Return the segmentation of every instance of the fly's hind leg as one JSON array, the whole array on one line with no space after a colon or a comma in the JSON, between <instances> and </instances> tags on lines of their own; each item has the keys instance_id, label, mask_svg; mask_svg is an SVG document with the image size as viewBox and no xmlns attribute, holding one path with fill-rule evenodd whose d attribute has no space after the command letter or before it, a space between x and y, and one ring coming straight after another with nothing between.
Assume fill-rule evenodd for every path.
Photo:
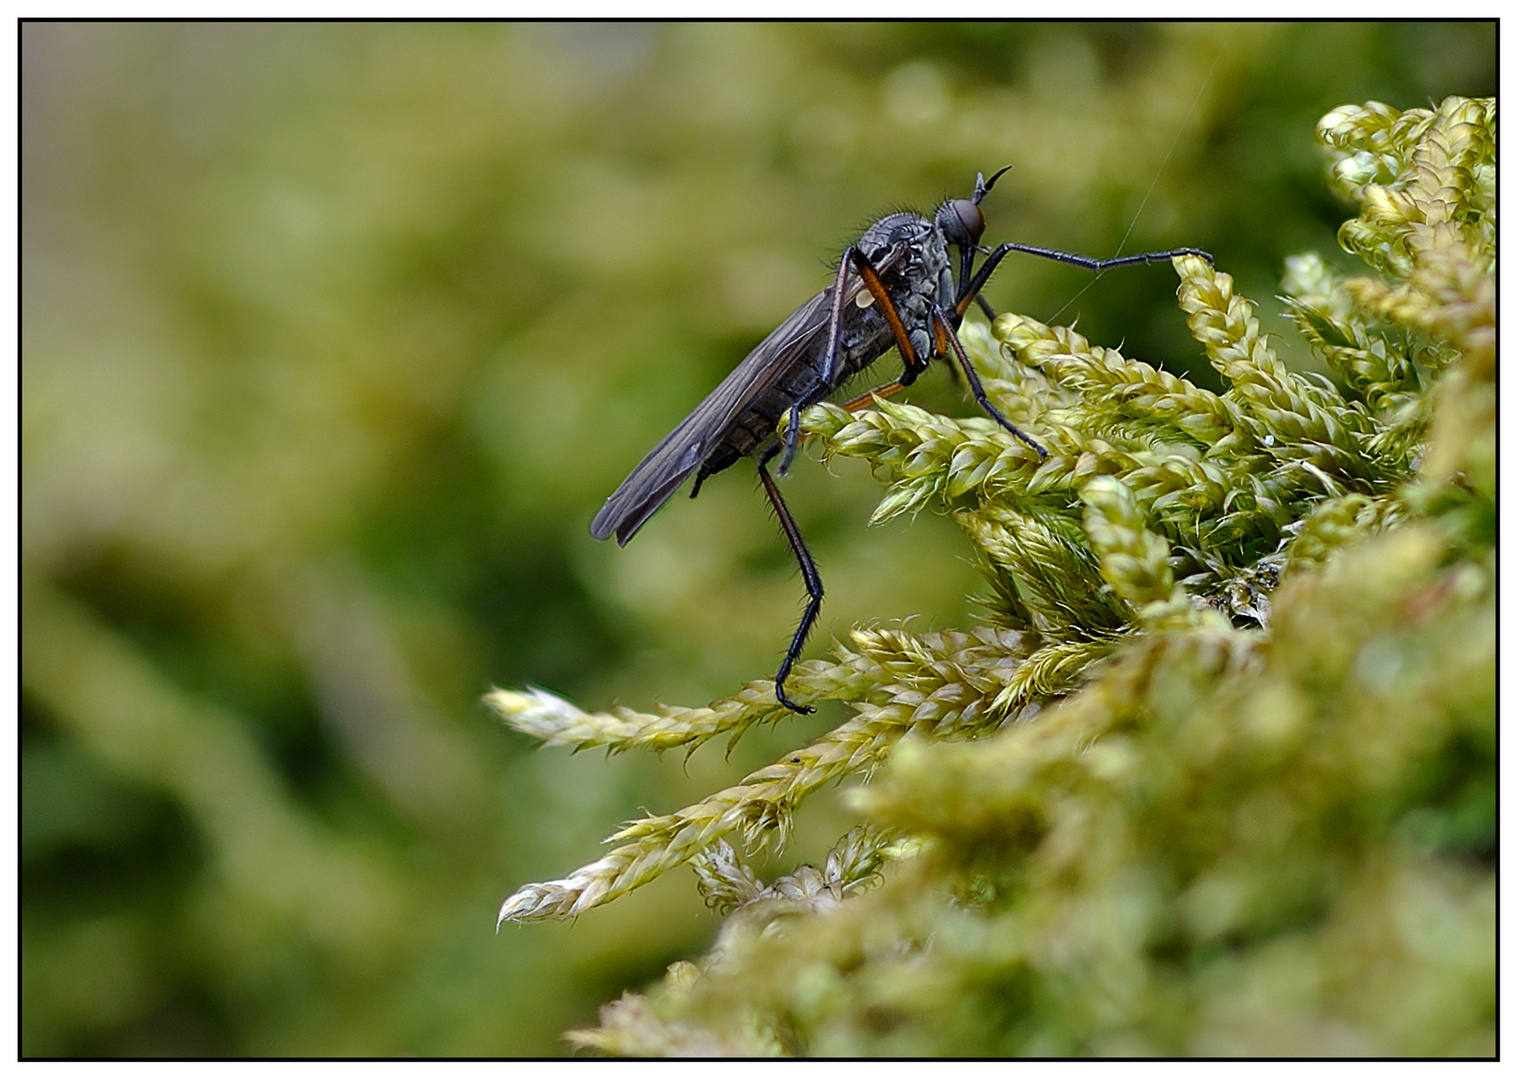
<instances>
[{"instance_id":1,"label":"fly's hind leg","mask_svg":"<svg viewBox=\"0 0 1518 1080\"><path fill-rule=\"evenodd\" d=\"M907 387L899 380L892 381L857 396L842 404L845 411L854 412L869 405L877 398L887 398L899 393Z\"/></svg>"},{"instance_id":2,"label":"fly's hind leg","mask_svg":"<svg viewBox=\"0 0 1518 1080\"><path fill-rule=\"evenodd\" d=\"M785 693L785 683L818 617L824 594L820 574L795 522L787 507L766 464L778 453L781 444L775 443L762 452L758 460L758 473L782 529L797 561L808 594L808 603L783 660L775 676L775 690L777 701L790 710L804 714L814 712L814 707L796 704Z\"/></svg>"}]
</instances>

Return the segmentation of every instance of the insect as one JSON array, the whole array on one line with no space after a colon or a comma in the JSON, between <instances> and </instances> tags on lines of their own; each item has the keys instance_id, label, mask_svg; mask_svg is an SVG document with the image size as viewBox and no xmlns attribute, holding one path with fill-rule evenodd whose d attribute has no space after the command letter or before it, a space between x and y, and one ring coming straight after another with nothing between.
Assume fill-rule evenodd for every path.
<instances>
[{"instance_id":1,"label":"insect","mask_svg":"<svg viewBox=\"0 0 1518 1080\"><path fill-rule=\"evenodd\" d=\"M759 478L799 566L809 600L774 680L777 702L799 714L814 711L788 697L785 683L818 617L824 593L820 573L770 472L769 463L783 451L779 472L785 475L799 442L800 414L895 347L903 362L902 375L874 392L886 396L912 384L934 357L953 357L977 403L997 424L1045 459L1046 449L1004 417L989 400L956 332L971 302L994 314L979 292L1007 254L1016 251L1100 271L1192 253L1212 261L1208 253L1188 248L1098 260L1050 249L1004 242L992 251L979 245L986 226L980 204L1006 167L987 180L979 173L970 198L945 200L931 219L912 212L895 212L876 221L840 257L833 282L799 308L756 347L691 414L650 451L608 499L589 527L592 537L626 543L694 472L693 499L706 479L748 456L755 456ZM784 440L776 436L780 416L789 414ZM849 403L851 407L871 399L867 395ZM976 270L976 255L987 256Z\"/></svg>"}]
</instances>

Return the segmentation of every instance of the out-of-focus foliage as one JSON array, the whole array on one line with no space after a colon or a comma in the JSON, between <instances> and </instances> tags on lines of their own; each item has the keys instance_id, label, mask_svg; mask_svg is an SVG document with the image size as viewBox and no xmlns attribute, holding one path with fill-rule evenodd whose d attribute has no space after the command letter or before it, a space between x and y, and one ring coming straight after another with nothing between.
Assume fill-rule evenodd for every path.
<instances>
[{"instance_id":1,"label":"out-of-focus foliage","mask_svg":"<svg viewBox=\"0 0 1518 1080\"><path fill-rule=\"evenodd\" d=\"M476 702L490 683L545 685L585 703L709 700L774 667L800 596L788 555L742 469L710 482L698 503L672 506L624 551L589 540L585 525L617 481L762 335L827 280L829 259L882 209L964 193L976 172L1014 164L987 202L988 236L1104 254L1186 244L1214 251L1248 296L1276 292L1281 252L1309 248L1342 215L1324 193L1307 126L1339 100L1423 102L1495 89L1495 34L1491 25L690 25L30 25L22 26L22 1052L26 1054L555 1054L563 1029L592 1024L598 1004L707 946L714 922L678 874L565 925L489 929L503 888L582 862L612 822L649 807L687 806L840 716L750 731L728 760L714 747L682 760L549 753L493 724ZM936 514L864 530L876 492L863 465L837 456L830 470L800 461L786 490L828 582L824 631L920 615L912 631L876 630L857 646L862 664L898 665L899 644L967 620L973 546ZM1164 268L1109 275L1066 308L1088 281L1077 270L1026 260L1004 266L987 292L994 306L1068 324L1220 387L1165 296ZM1321 363L1304 347L1288 360L1331 372L1381 417L1411 399L1375 335L1330 309ZM1353 490L1312 518L1295 542L1323 551L1384 523L1385 500ZM853 813L819 798L798 818L793 849L819 862ZM866 851L906 854L864 836L820 883L853 894L879 870ZM1098 639L1041 663L1030 694L1045 694L1110 644ZM1211 593L1246 608L1271 582L1200 563ZM961 393L940 375L914 386L910 402L966 415ZM1427 521L1479 514L1442 485L1417 505ZM1412 455L1424 418L1387 426L1385 453ZM980 657L994 640L947 632L944 655ZM1327 298L1348 259L1299 268ZM1092 597L1112 627L1131 597ZM1266 331L1288 330L1284 304L1261 314ZM978 330L976 358L1001 365ZM1275 518L1241 506L1248 529Z\"/></svg>"},{"instance_id":2,"label":"out-of-focus foliage","mask_svg":"<svg viewBox=\"0 0 1518 1080\"><path fill-rule=\"evenodd\" d=\"M715 950L700 963L678 962L652 998L624 995L574 1041L620 1054L1015 1055L1488 1055L1496 1053L1495 101L1449 98L1433 111L1344 106L1320 121L1339 190L1362 205L1339 237L1378 274L1342 278L1306 255L1292 264L1292 312L1339 384L1287 371L1229 277L1196 256L1177 257L1181 307L1227 390L1219 395L1022 316L1003 315L975 349L994 395L1051 450L1045 461L985 419L957 421L886 402L859 415L822 404L805 421L830 455L863 457L888 488L877 518L932 504L949 512L977 545L990 586L990 626L965 635L857 631L838 663L812 662L792 693L848 702L853 718L701 804L625 826L608 855L562 880L522 888L504 904L503 919L575 916L693 860L707 901L728 916ZM491 703L518 729L576 747L690 744L779 715L773 696L753 686L742 698L649 718L587 715L548 695L492 694ZM864 818L818 869L805 866L766 888L726 842L736 832L752 847L785 834L798 802L825 781L881 769L877 782L853 793Z\"/></svg>"}]
</instances>

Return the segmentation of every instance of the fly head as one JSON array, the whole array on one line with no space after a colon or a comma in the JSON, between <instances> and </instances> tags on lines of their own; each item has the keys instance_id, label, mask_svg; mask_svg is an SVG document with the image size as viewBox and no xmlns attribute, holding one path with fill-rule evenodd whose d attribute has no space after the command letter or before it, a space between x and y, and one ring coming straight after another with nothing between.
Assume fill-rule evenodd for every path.
<instances>
[{"instance_id":1,"label":"fly head","mask_svg":"<svg viewBox=\"0 0 1518 1080\"><path fill-rule=\"evenodd\" d=\"M1009 166L997 172L988 180L978 173L974 191L970 198L948 200L939 207L935 215L935 224L943 236L946 244L965 250L973 248L978 244L985 229L985 220L979 205L999 177L1008 170Z\"/></svg>"}]
</instances>

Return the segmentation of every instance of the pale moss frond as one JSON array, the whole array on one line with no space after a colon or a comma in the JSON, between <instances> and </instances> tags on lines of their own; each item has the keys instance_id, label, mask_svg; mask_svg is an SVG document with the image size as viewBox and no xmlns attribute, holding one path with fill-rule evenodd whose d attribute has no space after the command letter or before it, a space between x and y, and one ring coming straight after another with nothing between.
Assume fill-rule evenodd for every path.
<instances>
[{"instance_id":1,"label":"pale moss frond","mask_svg":"<svg viewBox=\"0 0 1518 1080\"><path fill-rule=\"evenodd\" d=\"M1033 653L1008 681L991 704L992 710L1014 714L1038 709L1040 703L1057 698L1075 689L1094 664L1110 655L1117 646L1119 639L1115 636L1052 642Z\"/></svg>"},{"instance_id":2,"label":"pale moss frond","mask_svg":"<svg viewBox=\"0 0 1518 1080\"><path fill-rule=\"evenodd\" d=\"M1493 362L1496 329L1495 242L1496 111L1494 102L1451 98L1434 110L1410 110L1404 114L1380 105L1374 119L1364 110L1342 109L1324 119L1318 136L1337 153L1336 173L1355 171L1352 163L1376 147L1380 155L1398 162L1397 170L1384 170L1346 187L1346 194L1362 203L1362 213L1341 229L1341 243L1391 279L1359 278L1346 282L1346 292L1364 313L1457 345L1472 363L1485 365Z\"/></svg>"},{"instance_id":3,"label":"pale moss frond","mask_svg":"<svg viewBox=\"0 0 1518 1080\"><path fill-rule=\"evenodd\" d=\"M1404 336L1365 317L1352 301L1341 276L1333 273L1318 253L1306 253L1288 259L1284 285L1289 311L1301 334L1347 388L1381 421L1405 429L1427 415L1417 407L1423 400L1420 367L1432 369L1443 366L1428 350L1410 350Z\"/></svg>"},{"instance_id":4,"label":"pale moss frond","mask_svg":"<svg viewBox=\"0 0 1518 1080\"><path fill-rule=\"evenodd\" d=\"M913 835L952 842L962 856L974 857L973 848L983 840L997 846L992 837L1022 834L1023 844L1042 830L1034 824L1050 807L1050 781L1063 790L1085 778L1105 785L1119 780L1139 764L1131 748L1121 745L1102 746L1102 739L1145 721L1148 700L1166 671L1183 656L1194 669L1185 675L1195 688L1221 673L1244 671L1254 659L1255 649L1246 637L1215 626L1184 633L1149 638L1114 659L1092 691L1073 695L1041 712L1038 723L1009 727L995 737L970 746L949 748L916 744L904 748L880 780L855 794L855 801L875 819Z\"/></svg>"},{"instance_id":5,"label":"pale moss frond","mask_svg":"<svg viewBox=\"0 0 1518 1080\"><path fill-rule=\"evenodd\" d=\"M779 1037L777 1024L763 1019L757 1010L746 1010L740 1023L717 1032L675 1017L684 1011L700 1010L700 1002L718 984L724 967L740 964L759 942L783 939L798 917L835 911L842 901L880 883L884 865L915 855L919 845L891 831L859 826L849 831L827 855L823 869L805 865L764 887L724 841L692 861L707 903L727 919L712 951L699 963L676 961L667 971L664 979L652 995L626 994L601 1010L598 1028L572 1031L565 1037L575 1045L619 1056L697 1056L746 1057L777 1056L795 1048Z\"/></svg>"},{"instance_id":6,"label":"pale moss frond","mask_svg":"<svg viewBox=\"0 0 1518 1080\"><path fill-rule=\"evenodd\" d=\"M604 747L614 754L643 748L659 752L681 746L693 750L715 736L726 734L735 739L755 723L771 721L790 714L775 701L773 680L756 680L746 685L738 694L703 707L660 706L660 714L641 713L619 706L607 713L588 713L549 692L531 688L524 692L496 689L484 696L484 702L510 727L550 745L566 745L578 750ZM802 700L852 699L873 684L874 672L851 666L849 654L843 652L839 663L811 662L798 665L792 677L793 690Z\"/></svg>"},{"instance_id":7,"label":"pale moss frond","mask_svg":"<svg viewBox=\"0 0 1518 1080\"><path fill-rule=\"evenodd\" d=\"M1319 137L1336 153L1335 176L1354 176L1359 182L1340 181L1345 194L1361 203L1363 211L1341 229L1340 242L1386 276L1347 279L1343 291L1363 313L1432 340L1436 346L1422 355L1457 368L1434 391L1423 484L1408 492L1411 498L1427 506L1432 486L1461 474L1487 502L1495 498L1495 479L1496 245L1496 101L1449 98L1434 110L1416 109L1403 113L1386 106L1338 109L1320 124ZM1372 154L1398 164L1361 176L1354 164Z\"/></svg>"},{"instance_id":8,"label":"pale moss frond","mask_svg":"<svg viewBox=\"0 0 1518 1080\"><path fill-rule=\"evenodd\" d=\"M1112 477L1099 477L1086 484L1080 495L1085 507L1084 524L1104 580L1133 609L1138 624L1145 629L1158 630L1199 625L1203 617L1188 599L1184 588L1176 582L1168 562L1169 547L1163 538L1148 530L1132 492L1120 481Z\"/></svg>"},{"instance_id":9,"label":"pale moss frond","mask_svg":"<svg viewBox=\"0 0 1518 1080\"><path fill-rule=\"evenodd\" d=\"M884 830L870 826L855 826L827 854L823 871L824 880L835 884L841 895L848 896L878 884L882 879L882 870L890 863L915 856L920 851L920 843L893 830Z\"/></svg>"},{"instance_id":10,"label":"pale moss frond","mask_svg":"<svg viewBox=\"0 0 1518 1080\"><path fill-rule=\"evenodd\" d=\"M915 636L896 630L854 631L854 639L891 674L868 703L862 703L858 709L878 709L881 716L893 716L904 728L942 740L968 739L1016 718L997 703L1004 687L1015 680L1036 646L1036 639L1016 631L981 628L970 633L956 632Z\"/></svg>"},{"instance_id":11,"label":"pale moss frond","mask_svg":"<svg viewBox=\"0 0 1518 1080\"><path fill-rule=\"evenodd\" d=\"M750 845L786 834L794 807L810 792L850 774L875 768L912 724L911 710L862 704L854 717L813 742L750 774L741 782L674 813L638 819L612 835L607 842L618 845L606 855L559 880L525 886L503 901L497 922L571 918L626 893L688 861L724 837L738 834Z\"/></svg>"},{"instance_id":12,"label":"pale moss frond","mask_svg":"<svg viewBox=\"0 0 1518 1080\"><path fill-rule=\"evenodd\" d=\"M809 744L750 774L740 783L674 813L635 820L608 838L615 849L563 879L523 886L502 903L497 922L571 918L626 893L683 864L728 835L739 835L751 846L786 835L794 808L812 791L852 774L872 772L907 731L944 729L945 737L962 737L1000 725L1005 716L987 707L1026 654L1015 632L948 633L918 636L895 630L857 630L851 635L861 651L840 650L839 665L811 664L807 669L809 685L828 684L830 672L838 672L836 685L848 685L872 671L871 691L854 704L855 716Z\"/></svg>"},{"instance_id":13,"label":"pale moss frond","mask_svg":"<svg viewBox=\"0 0 1518 1080\"><path fill-rule=\"evenodd\" d=\"M1065 440L1080 447L1078 455L1046 462L1027 487L1027 494L1076 496L1084 482L1097 475L1120 475L1176 546L1237 551L1246 559L1274 546L1303 505L1353 489L1372 489L1395 481L1399 470L1369 456L1377 431L1359 435L1367 420L1332 391L1287 372L1259 340L1252 315L1232 304L1243 327L1233 349L1234 374L1253 386L1256 402L1276 399L1277 412L1292 412L1292 438L1238 402L1234 391L1218 396L1124 358L1114 350L1095 350L1079 335L1014 316L998 318L994 332L1020 360L1055 371L1085 388L1080 404L1048 413L1064 423ZM1193 307L1199 294L1196 282L1205 280L1216 304L1227 306L1216 276L1203 260L1180 260L1178 268L1190 276Z\"/></svg>"},{"instance_id":14,"label":"pale moss frond","mask_svg":"<svg viewBox=\"0 0 1518 1080\"><path fill-rule=\"evenodd\" d=\"M755 682L748 685L739 695L704 708L662 707L661 714L643 714L619 707L608 713L587 713L559 697L534 688L524 692L496 689L484 697L485 703L511 728L543 741L545 745L569 745L575 750L604 747L617 754L638 748L662 751L679 745L693 748L722 733L740 734L754 723L774 718L781 712L773 693L773 683Z\"/></svg>"},{"instance_id":15,"label":"pale moss frond","mask_svg":"<svg viewBox=\"0 0 1518 1080\"><path fill-rule=\"evenodd\" d=\"M1059 521L1002 507L961 513L955 519L986 558L980 569L1004 603L988 602L1005 624L1028 627L1047 637L1111 633L1122 628L1130 613L1108 590L1104 590L1094 554L1059 527Z\"/></svg>"},{"instance_id":16,"label":"pale moss frond","mask_svg":"<svg viewBox=\"0 0 1518 1080\"><path fill-rule=\"evenodd\" d=\"M724 916L742 912L744 922L760 929L782 915L829 906L880 881L882 868L889 862L913 855L919 846L890 831L861 826L851 829L828 854L821 870L806 864L765 887L725 840L693 859L700 891L709 906Z\"/></svg>"},{"instance_id":17,"label":"pale moss frond","mask_svg":"<svg viewBox=\"0 0 1518 1080\"><path fill-rule=\"evenodd\" d=\"M1370 418L1361 410L1341 400L1331 389L1315 386L1288 371L1261 331L1253 304L1234 293L1232 277L1194 256L1180 256L1174 261L1182 278L1180 301L1196 340L1204 346L1211 363L1230 386L1227 396L1245 408L1262 432L1269 434L1277 455L1302 448L1317 456L1328 452L1336 465L1353 465L1361 453L1355 437L1371 430Z\"/></svg>"},{"instance_id":18,"label":"pale moss frond","mask_svg":"<svg viewBox=\"0 0 1518 1080\"><path fill-rule=\"evenodd\" d=\"M692 859L692 866L697 875L699 891L708 907L723 916L755 900L765 888L750 869L738 859L735 851L726 840L721 840Z\"/></svg>"},{"instance_id":19,"label":"pale moss frond","mask_svg":"<svg viewBox=\"0 0 1518 1080\"><path fill-rule=\"evenodd\" d=\"M824 460L832 456L858 457L868 461L876 478L892 485L871 519L876 524L904 512L919 510L936 498L965 496L974 492L990 497L1017 486L1039 466L1036 453L986 419L957 420L933 414L914 406L880 399L876 407L851 413L831 404L816 405L802 417L808 433L820 437Z\"/></svg>"},{"instance_id":20,"label":"pale moss frond","mask_svg":"<svg viewBox=\"0 0 1518 1080\"><path fill-rule=\"evenodd\" d=\"M1319 123L1318 138L1334 154L1333 178L1342 195L1363 205L1361 215L1342 226L1339 240L1373 267L1394 279L1409 279L1416 269L1418 241L1428 236L1409 226L1457 222L1474 229L1470 238L1485 258L1495 248L1496 112L1494 100L1449 98L1435 109L1414 109L1402 112L1381 104L1337 109Z\"/></svg>"},{"instance_id":21,"label":"pale moss frond","mask_svg":"<svg viewBox=\"0 0 1518 1080\"><path fill-rule=\"evenodd\" d=\"M663 1012L672 1012L685 1003L693 987L681 984L695 977L686 970L693 967L686 962L676 962L665 979L671 994L658 1004L644 995L628 993L600 1009L598 1028L571 1030L564 1037L572 1044L616 1057L723 1058L781 1057L787 1048L763 1025L753 1021L719 1033L695 1023L664 1017Z\"/></svg>"},{"instance_id":22,"label":"pale moss frond","mask_svg":"<svg viewBox=\"0 0 1518 1080\"><path fill-rule=\"evenodd\" d=\"M1287 548L1287 562L1295 568L1302 569L1322 563L1335 551L1351 543L1379 532L1406 516L1394 500L1385 498L1377 499L1358 494L1351 494L1340 498L1327 500L1316 507L1301 524L1300 529Z\"/></svg>"},{"instance_id":23,"label":"pale moss frond","mask_svg":"<svg viewBox=\"0 0 1518 1080\"><path fill-rule=\"evenodd\" d=\"M1362 105L1345 105L1330 111L1316 125L1317 138L1326 146L1338 151L1330 175L1330 185L1344 198L1357 202L1364 187L1372 183L1387 185L1403 180L1410 169L1403 149L1410 135L1415 138L1419 125L1427 120L1417 109L1404 113L1380 102L1373 101Z\"/></svg>"},{"instance_id":24,"label":"pale moss frond","mask_svg":"<svg viewBox=\"0 0 1518 1080\"><path fill-rule=\"evenodd\" d=\"M1098 409L1105 418L1115 414L1144 425L1154 437L1192 440L1199 446L1232 451L1234 443L1250 437L1235 404L1184 379L1123 356L1115 349L1093 348L1083 336L1068 328L1047 326L1021 315L1005 314L997 319L995 335L1019 362L1037 370L1061 386L1081 392L1066 408L1071 410Z\"/></svg>"}]
</instances>

